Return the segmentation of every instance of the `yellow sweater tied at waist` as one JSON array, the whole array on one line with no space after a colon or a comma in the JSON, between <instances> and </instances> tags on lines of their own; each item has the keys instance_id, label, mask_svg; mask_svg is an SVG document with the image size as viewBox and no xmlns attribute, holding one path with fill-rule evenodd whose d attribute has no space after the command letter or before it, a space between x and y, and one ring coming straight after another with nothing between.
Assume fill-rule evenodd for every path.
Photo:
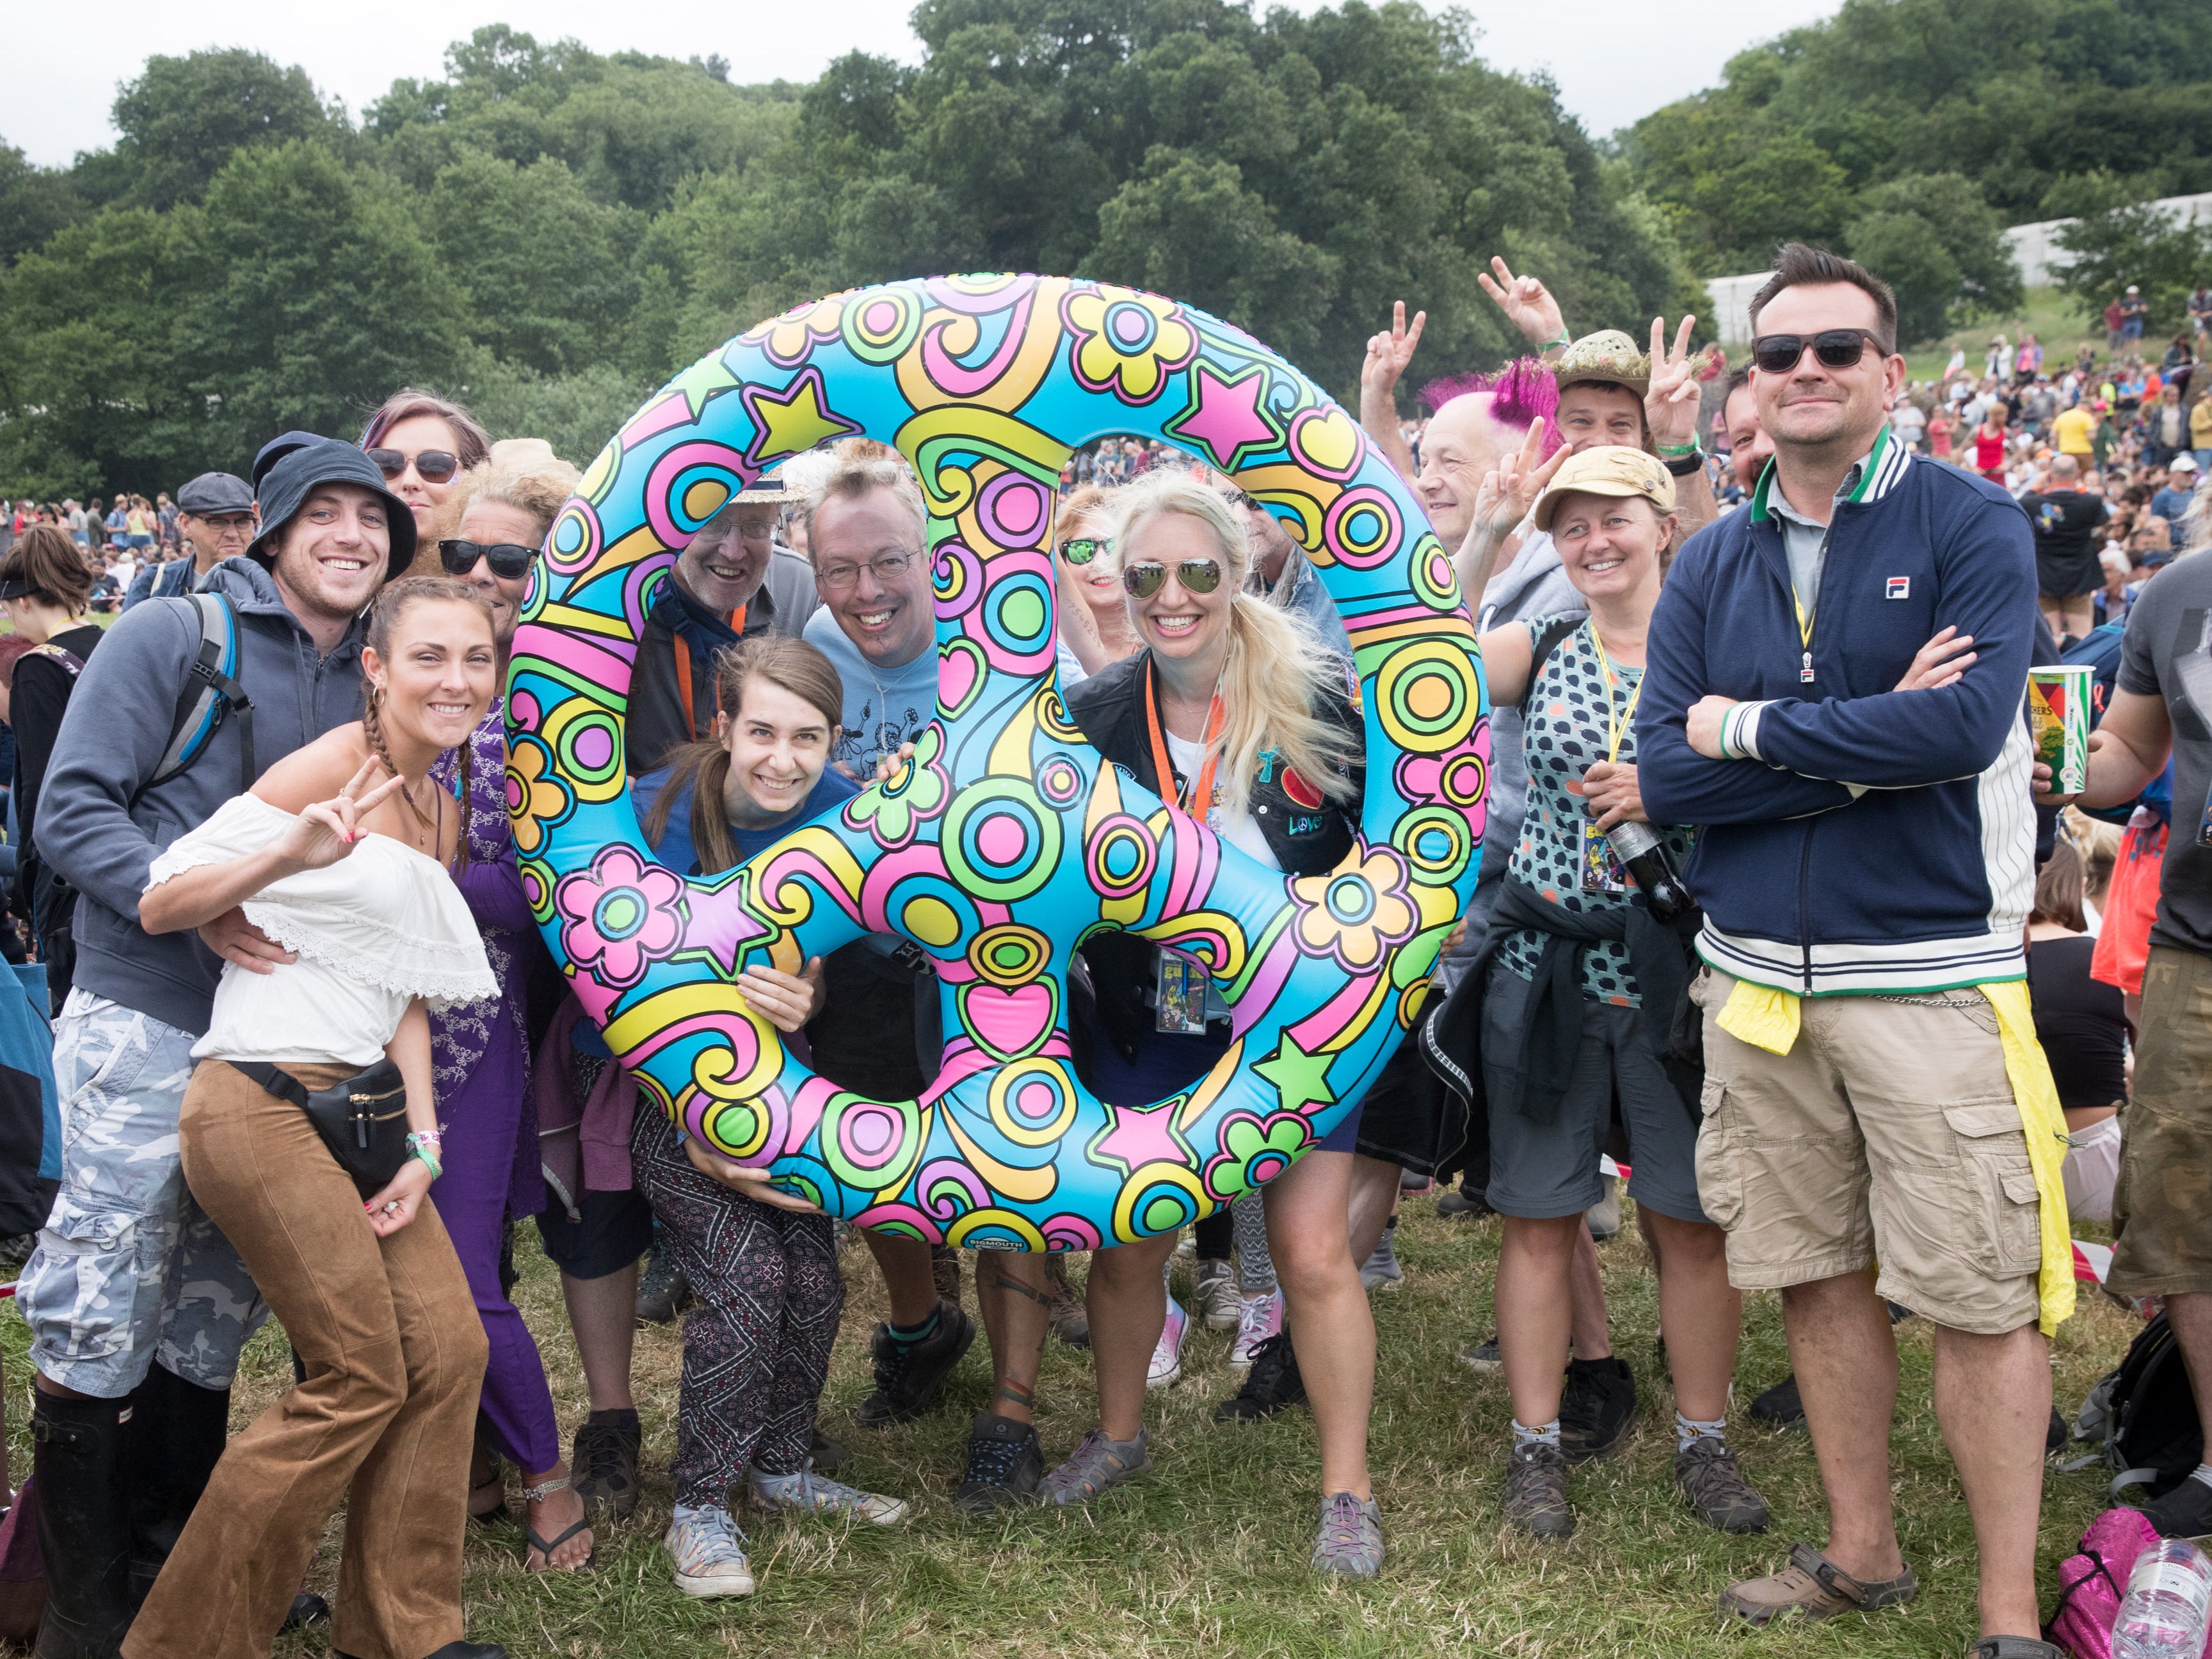
<instances>
[{"instance_id":1,"label":"yellow sweater tied at waist","mask_svg":"<svg viewBox=\"0 0 2212 1659\"><path fill-rule=\"evenodd\" d=\"M2062 1176L2069 1134L2050 1069L2035 1033L2027 981L2013 980L1978 985L1996 1013L2007 1075L2021 1121L2039 1201L2039 1325L2047 1337L2074 1311L2075 1291L2072 1244ZM1739 980L1717 1020L1721 1029L1741 1041L1786 1056L1799 1035L1801 998L1793 993Z\"/></svg>"}]
</instances>

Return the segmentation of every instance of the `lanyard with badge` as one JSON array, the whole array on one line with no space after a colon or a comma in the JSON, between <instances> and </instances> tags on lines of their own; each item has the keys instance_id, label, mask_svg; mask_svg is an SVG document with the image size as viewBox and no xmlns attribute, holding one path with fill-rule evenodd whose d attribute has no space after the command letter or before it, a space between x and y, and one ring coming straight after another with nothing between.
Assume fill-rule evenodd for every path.
<instances>
[{"instance_id":1,"label":"lanyard with badge","mask_svg":"<svg viewBox=\"0 0 2212 1659\"><path fill-rule=\"evenodd\" d=\"M1585 892L1624 895L1630 890L1626 875L1613 855L1606 833L1597 830L1595 820L1586 814L1582 820L1581 890ZM1623 741L1631 726L1644 682L1641 674L1624 708L1614 706L1619 680L1593 619L1588 624L1589 637L1607 686L1607 762L1617 765Z\"/></svg>"},{"instance_id":2,"label":"lanyard with badge","mask_svg":"<svg viewBox=\"0 0 2212 1659\"><path fill-rule=\"evenodd\" d=\"M1162 945L1156 947L1157 997L1155 1030L1164 1034L1201 1035L1206 1031L1210 975L1205 965L1191 954ZM1195 781L1180 787L1176 803L1204 823L1211 818L1218 758L1218 743L1226 726L1225 707L1217 688L1209 707L1203 741L1206 753ZM1160 793L1178 787L1158 708L1152 668L1148 662L1145 677L1146 726Z\"/></svg>"}]
</instances>

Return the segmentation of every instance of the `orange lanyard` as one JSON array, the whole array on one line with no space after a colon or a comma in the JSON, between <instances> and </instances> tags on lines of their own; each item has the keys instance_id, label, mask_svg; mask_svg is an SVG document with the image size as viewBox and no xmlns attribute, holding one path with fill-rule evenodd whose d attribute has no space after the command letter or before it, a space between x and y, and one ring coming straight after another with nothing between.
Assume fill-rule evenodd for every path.
<instances>
[{"instance_id":1,"label":"orange lanyard","mask_svg":"<svg viewBox=\"0 0 2212 1659\"><path fill-rule=\"evenodd\" d=\"M697 739L691 647L688 639L678 633L674 641L679 648L675 654L675 669L688 732L694 741ZM729 621L732 632L742 637L747 606L740 606L732 612ZM717 714L720 712L718 685L716 694Z\"/></svg>"},{"instance_id":2,"label":"orange lanyard","mask_svg":"<svg viewBox=\"0 0 2212 1659\"><path fill-rule=\"evenodd\" d=\"M1217 690L1210 704L1204 742L1207 752L1194 788L1187 787L1176 802L1187 811L1193 811L1188 803L1194 799L1201 803L1196 812L1202 821L1212 804L1214 778L1218 759L1216 742L1225 730L1225 708ZM1156 770L1156 780L1163 793L1176 775L1166 747L1163 726L1158 712L1152 669L1148 663L1146 676L1146 700L1148 731Z\"/></svg>"}]
</instances>

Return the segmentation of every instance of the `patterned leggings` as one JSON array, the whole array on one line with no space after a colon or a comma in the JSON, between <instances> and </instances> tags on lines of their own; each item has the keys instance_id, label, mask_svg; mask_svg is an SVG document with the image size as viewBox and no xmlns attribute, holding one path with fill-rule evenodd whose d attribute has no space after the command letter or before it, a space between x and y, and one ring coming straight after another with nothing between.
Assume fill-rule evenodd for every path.
<instances>
[{"instance_id":1,"label":"patterned leggings","mask_svg":"<svg viewBox=\"0 0 2212 1659\"><path fill-rule=\"evenodd\" d=\"M686 1316L676 1456L671 1468L677 1503L688 1506L724 1505L750 1465L771 1476L798 1473L807 1466L819 1395L825 1384L845 1294L829 1218L794 1213L746 1200L692 1167L665 1116L641 1101L630 1135L635 1179L659 1219L665 1237L700 1302Z\"/></svg>"}]
</instances>

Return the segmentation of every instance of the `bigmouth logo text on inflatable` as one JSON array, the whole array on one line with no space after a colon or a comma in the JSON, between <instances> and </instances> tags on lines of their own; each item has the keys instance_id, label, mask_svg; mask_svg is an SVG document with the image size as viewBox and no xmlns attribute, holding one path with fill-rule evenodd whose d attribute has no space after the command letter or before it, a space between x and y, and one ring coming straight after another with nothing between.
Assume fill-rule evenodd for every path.
<instances>
[{"instance_id":1,"label":"bigmouth logo text on inflatable","mask_svg":"<svg viewBox=\"0 0 2212 1659\"><path fill-rule=\"evenodd\" d=\"M963 1246L1087 1249L1180 1227L1275 1176L1351 1110L1411 1024L1432 961L1475 882L1490 744L1480 659L1448 557L1405 486L1344 411L1282 359L1234 327L1164 297L1085 281L984 275L871 287L799 307L741 336L672 380L607 445L555 524L534 574L510 676L510 801L524 880L543 931L589 1015L647 1093L689 1133L856 1224ZM738 489L799 453L852 434L893 444L915 468L928 507L939 669L939 712L905 769L729 873L690 882L653 862L627 793L623 719L638 635L672 557ZM1069 720L1056 690L1051 527L1058 472L1073 447L1116 432L1160 437L1219 469L1276 514L1316 566L1351 631L1364 701L1368 781L1359 837L1335 872L1298 879L1267 869L1105 764ZM749 961L793 970L869 931L903 934L934 959L949 1035L938 1080L919 1101L875 1101L843 1091L797 1062L732 984ZM1066 974L1081 939L1118 927L1201 957L1231 1007L1234 1044L1208 1074L1167 1101L1109 1107L1079 1085L1069 1057Z\"/></svg>"}]
</instances>

